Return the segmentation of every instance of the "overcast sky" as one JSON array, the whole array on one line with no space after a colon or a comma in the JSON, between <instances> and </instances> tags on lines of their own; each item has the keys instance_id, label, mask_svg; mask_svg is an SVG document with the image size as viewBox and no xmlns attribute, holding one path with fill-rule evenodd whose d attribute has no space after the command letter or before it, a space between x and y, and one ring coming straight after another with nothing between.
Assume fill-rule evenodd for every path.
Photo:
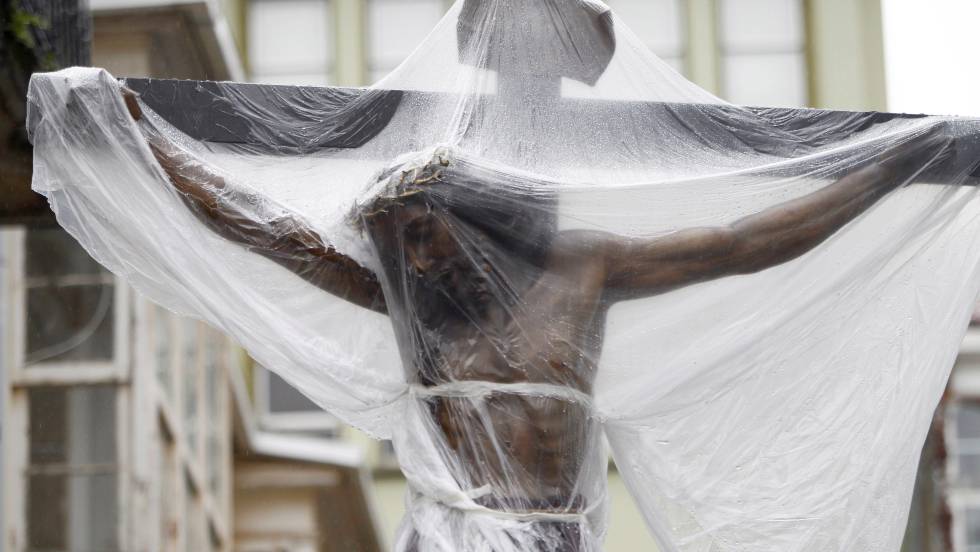
<instances>
[{"instance_id":1,"label":"overcast sky","mask_svg":"<svg viewBox=\"0 0 980 552\"><path fill-rule=\"evenodd\" d=\"M976 0L883 0L884 31L889 110L901 112L922 112L936 114L980 115L980 1Z\"/></svg>"}]
</instances>

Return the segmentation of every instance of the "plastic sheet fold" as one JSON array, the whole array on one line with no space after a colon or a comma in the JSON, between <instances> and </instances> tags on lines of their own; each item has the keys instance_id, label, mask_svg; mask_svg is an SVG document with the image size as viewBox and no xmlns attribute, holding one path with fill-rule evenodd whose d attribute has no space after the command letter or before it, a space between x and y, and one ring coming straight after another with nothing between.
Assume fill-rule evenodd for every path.
<instances>
[{"instance_id":1,"label":"plastic sheet fold","mask_svg":"<svg viewBox=\"0 0 980 552\"><path fill-rule=\"evenodd\" d=\"M155 302L220 328L327 411L379 438L391 438L410 487L407 514L395 540L396 551L600 551L606 525L607 445L663 552L896 550L900 547L919 453L978 292L977 121L955 118L779 111L729 105L693 85L653 55L603 3L589 0L459 0L409 59L370 90L326 91L195 84L201 105L175 104L176 118L206 110L234 113L236 127L222 140L199 140L182 132L103 70L78 68L33 77L28 125L35 148L34 188L47 197L61 224L101 263Z\"/></svg>"}]
</instances>

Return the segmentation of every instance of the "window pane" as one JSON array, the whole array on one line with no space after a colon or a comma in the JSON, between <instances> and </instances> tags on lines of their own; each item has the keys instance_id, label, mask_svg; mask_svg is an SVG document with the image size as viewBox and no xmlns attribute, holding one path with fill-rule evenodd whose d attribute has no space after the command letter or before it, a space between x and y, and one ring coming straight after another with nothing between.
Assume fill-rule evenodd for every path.
<instances>
[{"instance_id":1,"label":"window pane","mask_svg":"<svg viewBox=\"0 0 980 552\"><path fill-rule=\"evenodd\" d=\"M610 0L606 2L634 33L655 53L661 57L678 58L684 50L683 12L681 0Z\"/></svg>"},{"instance_id":2,"label":"window pane","mask_svg":"<svg viewBox=\"0 0 980 552\"><path fill-rule=\"evenodd\" d=\"M270 413L309 412L322 412L321 408L311 401L273 372L268 372L269 392L268 401Z\"/></svg>"},{"instance_id":3,"label":"window pane","mask_svg":"<svg viewBox=\"0 0 980 552\"><path fill-rule=\"evenodd\" d=\"M194 452L198 452L199 399L199 372L198 355L199 342L198 321L189 319L182 319L182 377L184 385L183 407L184 417L184 428L188 447Z\"/></svg>"},{"instance_id":4,"label":"window pane","mask_svg":"<svg viewBox=\"0 0 980 552\"><path fill-rule=\"evenodd\" d=\"M980 487L980 404L968 402L961 402L956 405L952 412L954 422L956 441L953 450L957 455L957 484L970 487Z\"/></svg>"},{"instance_id":5,"label":"window pane","mask_svg":"<svg viewBox=\"0 0 980 552\"><path fill-rule=\"evenodd\" d=\"M807 103L807 76L804 49L805 38L802 0L719 0L719 19L721 39L724 97L733 103L760 106L801 106Z\"/></svg>"},{"instance_id":6,"label":"window pane","mask_svg":"<svg viewBox=\"0 0 980 552\"><path fill-rule=\"evenodd\" d=\"M161 551L166 552L171 552L175 550L178 531L177 493L178 489L178 469L174 444L161 427L161 456L159 460L160 476L159 482L160 486L160 515Z\"/></svg>"},{"instance_id":7,"label":"window pane","mask_svg":"<svg viewBox=\"0 0 980 552\"><path fill-rule=\"evenodd\" d=\"M958 465L957 484L962 486L975 487L980 487L980 455L972 454L960 454L958 457Z\"/></svg>"},{"instance_id":8,"label":"window pane","mask_svg":"<svg viewBox=\"0 0 980 552\"><path fill-rule=\"evenodd\" d=\"M806 102L805 62L802 54L789 54L757 55L738 55L728 56L724 63L726 100L736 104L759 106L803 106Z\"/></svg>"},{"instance_id":9,"label":"window pane","mask_svg":"<svg viewBox=\"0 0 980 552\"><path fill-rule=\"evenodd\" d=\"M726 50L751 51L794 50L803 48L803 12L800 0L719 0L722 47Z\"/></svg>"},{"instance_id":10,"label":"window pane","mask_svg":"<svg viewBox=\"0 0 980 552\"><path fill-rule=\"evenodd\" d=\"M965 511L965 520L967 540L967 544L970 546L976 546L980 545L980 508L967 508Z\"/></svg>"},{"instance_id":11,"label":"window pane","mask_svg":"<svg viewBox=\"0 0 980 552\"><path fill-rule=\"evenodd\" d=\"M28 391L28 412L29 416L26 519L29 550L100 550L113 551L117 549L116 533L117 529L116 426L115 389L110 386L81 386L69 388L33 388Z\"/></svg>"},{"instance_id":12,"label":"window pane","mask_svg":"<svg viewBox=\"0 0 980 552\"><path fill-rule=\"evenodd\" d=\"M377 80L392 70L406 58L422 41L435 26L444 13L445 5L442 0L370 0L368 6L369 72L373 80Z\"/></svg>"},{"instance_id":13,"label":"window pane","mask_svg":"<svg viewBox=\"0 0 980 552\"><path fill-rule=\"evenodd\" d=\"M116 473L75 475L57 474L33 474L29 476L27 498L27 521L28 549L36 552L60 550L112 552L118 550L116 521L118 516Z\"/></svg>"},{"instance_id":14,"label":"window pane","mask_svg":"<svg viewBox=\"0 0 980 552\"><path fill-rule=\"evenodd\" d=\"M112 285L80 285L76 286L46 286L29 288L27 292L26 342L28 363L55 361L112 360L113 344L113 316L114 294Z\"/></svg>"},{"instance_id":15,"label":"window pane","mask_svg":"<svg viewBox=\"0 0 980 552\"><path fill-rule=\"evenodd\" d=\"M28 277L43 276L90 275L98 275L107 273L104 269L86 253L84 249L66 232L58 227L49 229L29 229L26 234L26 273Z\"/></svg>"},{"instance_id":16,"label":"window pane","mask_svg":"<svg viewBox=\"0 0 980 552\"><path fill-rule=\"evenodd\" d=\"M304 75L304 81L315 75L327 76L332 64L333 47L330 29L328 3L324 0L253 0L249 5L248 28L248 52L253 78L265 82L281 82L285 84L300 84L291 80L297 75Z\"/></svg>"},{"instance_id":17,"label":"window pane","mask_svg":"<svg viewBox=\"0 0 980 552\"><path fill-rule=\"evenodd\" d=\"M980 404L972 403L962 402L957 404L955 409L956 417L956 434L958 438L976 439L980 439Z\"/></svg>"},{"instance_id":18,"label":"window pane","mask_svg":"<svg viewBox=\"0 0 980 552\"><path fill-rule=\"evenodd\" d=\"M222 351L220 337L216 332L209 331L206 335L207 342L204 348L204 364L206 383L206 391L208 410L207 437L207 468L209 488L216 498L223 492L224 484L223 441L225 437L224 426L224 394L222 386L220 356Z\"/></svg>"},{"instance_id":19,"label":"window pane","mask_svg":"<svg viewBox=\"0 0 980 552\"><path fill-rule=\"evenodd\" d=\"M68 514L65 498L67 494L66 481L63 476L34 476L29 478L28 483L27 503L28 543L31 548L43 550L48 549L59 550L68 548L68 535L66 531Z\"/></svg>"},{"instance_id":20,"label":"window pane","mask_svg":"<svg viewBox=\"0 0 980 552\"><path fill-rule=\"evenodd\" d=\"M173 399L173 366L172 362L173 354L173 318L166 309L156 306L154 310L154 354L156 366L157 379L168 398Z\"/></svg>"},{"instance_id":21,"label":"window pane","mask_svg":"<svg viewBox=\"0 0 980 552\"><path fill-rule=\"evenodd\" d=\"M115 389L108 386L81 386L69 388L51 387L32 388L29 392L29 458L32 466L44 465L84 466L97 465L112 465L116 464L115 405Z\"/></svg>"}]
</instances>

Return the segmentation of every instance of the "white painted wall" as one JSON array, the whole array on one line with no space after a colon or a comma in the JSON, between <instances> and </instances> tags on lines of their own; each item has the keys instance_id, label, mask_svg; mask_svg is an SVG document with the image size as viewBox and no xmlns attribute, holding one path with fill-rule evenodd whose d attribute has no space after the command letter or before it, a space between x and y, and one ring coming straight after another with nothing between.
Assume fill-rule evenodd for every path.
<instances>
[{"instance_id":1,"label":"white painted wall","mask_svg":"<svg viewBox=\"0 0 980 552\"><path fill-rule=\"evenodd\" d=\"M976 45L977 25L980 20L980 3L975 0L882 0L888 105L890 111L980 116L980 73L977 69L977 50Z\"/></svg>"}]
</instances>

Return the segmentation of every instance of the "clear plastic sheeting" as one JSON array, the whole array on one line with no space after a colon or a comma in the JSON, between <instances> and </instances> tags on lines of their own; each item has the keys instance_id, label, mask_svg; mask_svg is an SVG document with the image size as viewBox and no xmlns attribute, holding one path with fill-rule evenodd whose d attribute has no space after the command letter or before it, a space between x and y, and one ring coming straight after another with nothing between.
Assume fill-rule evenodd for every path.
<instances>
[{"instance_id":1,"label":"clear plastic sheeting","mask_svg":"<svg viewBox=\"0 0 980 552\"><path fill-rule=\"evenodd\" d=\"M900 545L921 446L977 295L980 211L976 200L977 122L965 119L747 108L726 104L683 79L655 56L602 3L586 0L459 0L409 59L369 91L332 91L195 84L200 103L173 106L170 118L207 111L237 113L236 140L197 140L180 131L102 70L74 69L33 77L29 126L35 146L34 188L47 196L60 221L96 259L156 302L184 315L198 317L233 336L255 357L328 411L378 437L391 438L410 487L407 515L394 542L397 551L599 551L606 528L606 436L620 470L663 551L895 551Z\"/></svg>"}]
</instances>

